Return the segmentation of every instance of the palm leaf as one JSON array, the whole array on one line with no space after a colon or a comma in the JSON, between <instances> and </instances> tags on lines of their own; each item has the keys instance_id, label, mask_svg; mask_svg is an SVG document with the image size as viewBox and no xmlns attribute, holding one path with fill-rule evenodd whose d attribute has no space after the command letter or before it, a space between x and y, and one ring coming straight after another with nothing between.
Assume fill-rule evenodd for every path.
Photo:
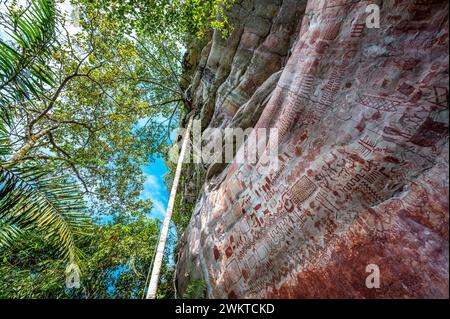
<instances>
[{"instance_id":1,"label":"palm leaf","mask_svg":"<svg viewBox=\"0 0 450 319\"><path fill-rule=\"evenodd\" d=\"M1 167L0 172L0 222L22 230L34 228L40 229L45 234L45 238L53 241L62 256L70 261L77 260L75 241L75 235L86 234L89 228L89 221L84 212L84 202L75 183L69 183L66 176L56 176L47 170L34 167L9 168ZM11 228L0 229L0 237L8 237Z\"/></svg>"},{"instance_id":2,"label":"palm leaf","mask_svg":"<svg viewBox=\"0 0 450 319\"><path fill-rule=\"evenodd\" d=\"M11 105L19 103L24 99L38 98L54 84L52 71L47 62L51 52L52 42L55 36L56 14L54 0L31 0L27 9L17 9L14 5L8 7L7 14L0 13L2 19L0 36L4 36L0 41L0 246L7 246L30 229L39 229L47 239L54 243L61 255L74 263L79 255L75 245L75 237L89 229L89 221L84 212L84 202L75 183L70 183L67 176L55 176L51 171L42 168L33 163L27 166L7 166L6 158L10 155L10 145L8 127L13 116Z\"/></svg>"},{"instance_id":3,"label":"palm leaf","mask_svg":"<svg viewBox=\"0 0 450 319\"><path fill-rule=\"evenodd\" d=\"M14 225L9 224L0 220L0 249L6 247L8 247L13 244L16 240L22 236L23 236L23 230Z\"/></svg>"},{"instance_id":4,"label":"palm leaf","mask_svg":"<svg viewBox=\"0 0 450 319\"><path fill-rule=\"evenodd\" d=\"M1 109L0 112L0 162L1 164L3 158L7 156L10 152L8 131L6 127L6 121L9 117L5 112L1 112Z\"/></svg>"},{"instance_id":5,"label":"palm leaf","mask_svg":"<svg viewBox=\"0 0 450 319\"><path fill-rule=\"evenodd\" d=\"M4 31L5 38L0 40L0 108L5 108L15 101L25 98L30 98L34 96L38 96L45 91L45 86L53 84L53 74L46 62L51 52L51 44L54 37L56 12L55 5L53 0L32 0L30 5L25 11L17 12L10 8L8 15L3 14L3 22L1 26Z\"/></svg>"}]
</instances>

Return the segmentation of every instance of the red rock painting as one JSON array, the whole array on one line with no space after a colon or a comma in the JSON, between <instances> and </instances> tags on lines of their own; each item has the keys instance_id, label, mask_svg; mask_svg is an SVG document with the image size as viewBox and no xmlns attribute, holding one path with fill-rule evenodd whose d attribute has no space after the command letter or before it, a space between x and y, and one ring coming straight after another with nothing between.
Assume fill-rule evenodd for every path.
<instances>
[{"instance_id":1,"label":"red rock painting","mask_svg":"<svg viewBox=\"0 0 450 319\"><path fill-rule=\"evenodd\" d=\"M237 164L231 171L232 164L206 181L181 244L177 270L178 289L185 290L187 277L200 278L207 282L207 297L214 298L391 298L448 297L448 180L448 1L373 1L381 7L380 29L368 29L365 24L367 1L326 0L318 1L255 1L256 10L265 14L271 25L258 28L259 20L245 19L229 40L213 39L212 50L204 52L203 67L216 75L216 82L208 84L201 77L191 88L197 105L207 105L212 97L213 116L201 118L212 126L219 124L223 127L233 124L236 112L223 109L229 104L238 105L238 109L252 105L256 88L271 80L270 75L281 70L281 74L262 105L262 111L252 113L254 127L277 127L280 131L280 167L266 176L258 174L258 165ZM370 289L365 285L367 264L379 265L381 286ZM236 45L232 52L216 51L223 41ZM269 14L263 7L269 4L278 8Z\"/></svg>"}]
</instances>

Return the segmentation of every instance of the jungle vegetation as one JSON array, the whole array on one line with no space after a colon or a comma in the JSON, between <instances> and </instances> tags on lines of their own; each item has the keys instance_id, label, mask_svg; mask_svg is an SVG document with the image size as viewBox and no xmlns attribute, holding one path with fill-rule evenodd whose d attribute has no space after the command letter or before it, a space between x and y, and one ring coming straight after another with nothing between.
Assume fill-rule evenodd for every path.
<instances>
[{"instance_id":1,"label":"jungle vegetation","mask_svg":"<svg viewBox=\"0 0 450 319\"><path fill-rule=\"evenodd\" d=\"M149 268L158 239L159 221L147 216L152 207L151 201L139 198L145 179L141 167L149 164L157 156L164 156L169 145L169 136L185 113L190 111L189 98L179 83L190 80L182 71L184 49L191 40L203 36L212 29L219 29L225 37L231 28L226 12L233 0L73 0L69 1L41 0L9 0L0 4L0 298L141 298L144 293ZM173 262L168 254L160 282L160 298L174 298L173 277ZM67 288L65 280L68 265L76 270L81 280L80 287ZM110 218L109 223L102 222L105 216Z\"/></svg>"}]
</instances>

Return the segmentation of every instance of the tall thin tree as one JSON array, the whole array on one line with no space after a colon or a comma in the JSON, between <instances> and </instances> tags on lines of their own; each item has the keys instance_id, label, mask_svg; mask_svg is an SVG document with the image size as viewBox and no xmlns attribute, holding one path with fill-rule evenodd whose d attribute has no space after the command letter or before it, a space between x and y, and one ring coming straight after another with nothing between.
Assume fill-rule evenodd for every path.
<instances>
[{"instance_id":1,"label":"tall thin tree","mask_svg":"<svg viewBox=\"0 0 450 319\"><path fill-rule=\"evenodd\" d=\"M181 172L182 165L186 151L187 145L189 141L189 136L193 120L193 116L191 116L186 130L183 139L181 151L179 155L177 166L172 186L168 204L163 224L157 249L155 256L151 277L146 295L146 299L155 299L158 286L159 278L163 259L166 242L173 211L176 194Z\"/></svg>"}]
</instances>

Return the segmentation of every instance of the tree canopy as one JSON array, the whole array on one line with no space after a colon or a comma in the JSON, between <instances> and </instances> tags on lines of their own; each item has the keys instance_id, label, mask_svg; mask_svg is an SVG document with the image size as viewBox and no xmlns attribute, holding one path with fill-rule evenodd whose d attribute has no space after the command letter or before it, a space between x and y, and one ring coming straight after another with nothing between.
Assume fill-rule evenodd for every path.
<instances>
[{"instance_id":1,"label":"tree canopy","mask_svg":"<svg viewBox=\"0 0 450 319\"><path fill-rule=\"evenodd\" d=\"M182 61L186 44L194 38L201 37L212 28L220 30L225 37L231 29L226 13L234 0L79 0L65 1L65 7L72 9L70 15L61 3L50 0L8 0L1 4L0 25L0 256L0 289L3 297L109 297L138 298L145 281L158 231L157 222L147 218L152 206L151 200L142 199L144 176L142 169L157 156L164 156L170 141L170 133L184 114L190 111L190 101L180 83L190 81L182 71ZM67 291L63 279L65 266L76 263L82 271L84 284L82 290ZM173 288L168 271L161 285L167 293ZM114 224L104 225L101 216L113 216Z\"/></svg>"},{"instance_id":2,"label":"tree canopy","mask_svg":"<svg viewBox=\"0 0 450 319\"><path fill-rule=\"evenodd\" d=\"M79 248L83 255L81 285L80 289L72 288L66 288L65 283L66 279L65 274L66 265L55 253L51 246L35 232L29 232L7 250L1 250L0 269L0 298L120 298L124 299L133 298L141 298L144 292L149 264L151 263L158 238L158 226L155 220L151 220L143 216L97 226L95 233L91 236L85 236L78 241ZM161 281L160 297L173 298L172 267L167 253Z\"/></svg>"}]
</instances>

